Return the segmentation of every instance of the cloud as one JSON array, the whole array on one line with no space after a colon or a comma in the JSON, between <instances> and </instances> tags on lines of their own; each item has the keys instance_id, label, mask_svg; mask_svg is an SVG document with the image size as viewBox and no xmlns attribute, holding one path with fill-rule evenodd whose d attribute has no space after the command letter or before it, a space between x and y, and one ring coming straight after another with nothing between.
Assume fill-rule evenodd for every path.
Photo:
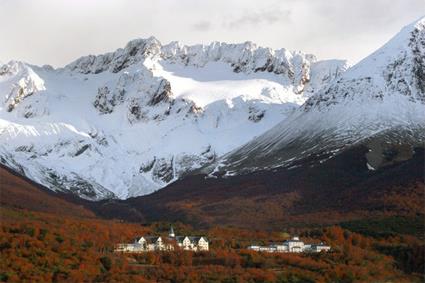
<instances>
[{"instance_id":1,"label":"cloud","mask_svg":"<svg viewBox=\"0 0 425 283\"><path fill-rule=\"evenodd\" d=\"M200 21L196 23L192 26L194 30L198 31L202 31L202 32L210 30L212 26L211 22L207 21Z\"/></svg>"},{"instance_id":2,"label":"cloud","mask_svg":"<svg viewBox=\"0 0 425 283\"><path fill-rule=\"evenodd\" d=\"M346 58L355 62L379 48L405 25L425 14L424 0L261 0L145 0L141 1L129 0L16 0L10 1L0 0L0 56L3 62L13 59L21 60L40 65L47 64L62 66L81 56L109 52L125 45L131 39L154 36L164 43L177 40L185 44L209 43L215 41L234 43L252 41L259 45L277 49L283 48L315 54L319 59L336 58Z\"/></svg>"},{"instance_id":3,"label":"cloud","mask_svg":"<svg viewBox=\"0 0 425 283\"><path fill-rule=\"evenodd\" d=\"M232 28L238 28L246 26L256 26L266 24L274 24L280 22L287 22L290 20L291 12L290 10L282 10L278 7L271 7L265 10L252 12L246 12L242 15L238 17L228 20L224 21L224 26Z\"/></svg>"}]
</instances>

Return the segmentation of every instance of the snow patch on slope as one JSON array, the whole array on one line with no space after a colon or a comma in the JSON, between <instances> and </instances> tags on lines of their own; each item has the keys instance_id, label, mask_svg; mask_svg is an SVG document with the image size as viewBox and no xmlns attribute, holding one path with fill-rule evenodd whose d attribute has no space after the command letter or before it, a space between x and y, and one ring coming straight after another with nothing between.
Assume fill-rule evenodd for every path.
<instances>
[{"instance_id":1,"label":"snow patch on slope","mask_svg":"<svg viewBox=\"0 0 425 283\"><path fill-rule=\"evenodd\" d=\"M103 55L83 57L58 70L48 66L39 67L12 61L0 68L0 120L1 162L22 172L30 178L54 190L70 191L88 199L98 199L115 197L124 198L150 193L199 168L260 135L288 116L319 87L333 81L346 67L345 61L330 60L316 62L313 56L301 53L259 47L251 43L236 44L214 43L207 45L184 46L178 43L173 43L163 46L154 38L132 40L125 48Z\"/></svg>"},{"instance_id":2,"label":"snow patch on slope","mask_svg":"<svg viewBox=\"0 0 425 283\"><path fill-rule=\"evenodd\" d=\"M221 168L226 171L250 171L292 164L294 161L320 153L335 154L344 148L376 136L386 136L393 140L416 144L423 144L425 137L425 88L423 84L425 76L425 17L417 22L408 26L381 48L348 70L338 78L315 93L296 111L285 120L264 134L238 149L224 156L212 170L216 172Z\"/></svg>"}]
</instances>

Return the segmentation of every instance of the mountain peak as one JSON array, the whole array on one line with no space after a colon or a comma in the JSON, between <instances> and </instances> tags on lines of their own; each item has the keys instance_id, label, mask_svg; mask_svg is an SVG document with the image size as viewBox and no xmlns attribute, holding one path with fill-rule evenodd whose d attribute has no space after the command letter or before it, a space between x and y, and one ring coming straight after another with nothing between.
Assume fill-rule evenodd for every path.
<instances>
[{"instance_id":1,"label":"mountain peak","mask_svg":"<svg viewBox=\"0 0 425 283\"><path fill-rule=\"evenodd\" d=\"M398 96L401 100L403 98L425 104L425 17L405 27L382 47L349 69L340 77L338 81L318 92L318 94L310 98L304 105L304 109L308 110L314 106L319 110L339 103L343 100L352 99L359 99L363 101L365 99L384 100L388 98ZM358 84L354 89L353 85L354 81Z\"/></svg>"},{"instance_id":2,"label":"mountain peak","mask_svg":"<svg viewBox=\"0 0 425 283\"><path fill-rule=\"evenodd\" d=\"M415 29L421 30L425 29L425 16L423 16L421 17L415 21L408 25L403 28L402 31L405 30L407 30L407 32L412 31Z\"/></svg>"},{"instance_id":3,"label":"mountain peak","mask_svg":"<svg viewBox=\"0 0 425 283\"><path fill-rule=\"evenodd\" d=\"M163 45L154 37L129 41L125 47L106 54L84 56L60 69L33 66L22 63L11 63L1 67L0 82L0 93L5 95L0 106L0 161L53 190L70 191L85 198L93 199L117 197L126 198L149 193L210 162L259 135L284 119L320 87L331 82L345 70L345 61L327 60L317 62L314 56L282 49L278 50L258 46L251 42L232 44L217 42L187 46L177 42Z\"/></svg>"},{"instance_id":4,"label":"mountain peak","mask_svg":"<svg viewBox=\"0 0 425 283\"><path fill-rule=\"evenodd\" d=\"M378 136L380 141L384 141L380 150L387 149L390 144L407 144L409 148L419 145L425 140L425 24L425 18L421 19L403 29L387 43L376 51L349 69L336 79L319 89L299 108L284 121L242 147L228 154L216 163L220 166L227 172L246 170L250 171L285 165L289 166L300 159L326 153L328 159L343 149L360 142L372 139Z\"/></svg>"}]
</instances>

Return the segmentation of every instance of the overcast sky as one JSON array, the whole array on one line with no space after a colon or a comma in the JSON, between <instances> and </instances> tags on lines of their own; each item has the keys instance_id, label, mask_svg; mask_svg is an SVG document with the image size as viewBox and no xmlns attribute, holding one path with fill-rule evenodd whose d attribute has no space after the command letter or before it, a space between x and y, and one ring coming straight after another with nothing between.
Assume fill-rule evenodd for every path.
<instances>
[{"instance_id":1,"label":"overcast sky","mask_svg":"<svg viewBox=\"0 0 425 283\"><path fill-rule=\"evenodd\" d=\"M346 58L353 64L381 46L405 25L425 15L425 0L208 0L139 0L0 0L0 61L16 59L39 65L46 64L61 66L83 55L104 53L122 47L131 39L154 36L164 43L177 40L185 44L208 43L212 41L241 42L249 40L263 46L301 51L315 54L319 59L336 58Z\"/></svg>"}]
</instances>

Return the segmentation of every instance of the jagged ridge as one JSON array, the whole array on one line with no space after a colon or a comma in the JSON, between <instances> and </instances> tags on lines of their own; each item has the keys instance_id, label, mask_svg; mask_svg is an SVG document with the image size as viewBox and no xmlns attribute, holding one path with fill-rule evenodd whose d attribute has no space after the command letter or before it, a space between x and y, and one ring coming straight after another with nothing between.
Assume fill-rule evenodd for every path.
<instances>
[{"instance_id":1,"label":"jagged ridge","mask_svg":"<svg viewBox=\"0 0 425 283\"><path fill-rule=\"evenodd\" d=\"M380 139L379 153L384 155L387 150L398 150L400 144L410 145L411 149L416 146L423 146L425 138L425 107L423 81L425 70L423 62L425 55L425 17L405 28L381 48L348 70L339 78L321 89L311 97L294 113L281 123L263 135L233 152L228 154L207 170L224 171L228 174L244 171L252 171L282 166L292 167L300 159L310 156L323 155L323 160L334 156L346 148L358 143L365 143L371 147L369 140Z\"/></svg>"},{"instance_id":2,"label":"jagged ridge","mask_svg":"<svg viewBox=\"0 0 425 283\"><path fill-rule=\"evenodd\" d=\"M252 43L235 44L215 43L208 45L185 46L175 43L162 46L155 38L133 40L123 49L101 55L83 57L64 67L56 70L48 66L38 67L14 61L1 67L0 84L0 95L5 95L0 110L0 134L2 163L7 164L34 180L54 190L70 191L85 198L94 199L117 197L125 198L151 192L204 165L213 161L219 156L239 146L273 126L293 111L318 88L338 77L346 69L346 63L340 60L318 61L311 55L295 52L258 47Z\"/></svg>"}]
</instances>

